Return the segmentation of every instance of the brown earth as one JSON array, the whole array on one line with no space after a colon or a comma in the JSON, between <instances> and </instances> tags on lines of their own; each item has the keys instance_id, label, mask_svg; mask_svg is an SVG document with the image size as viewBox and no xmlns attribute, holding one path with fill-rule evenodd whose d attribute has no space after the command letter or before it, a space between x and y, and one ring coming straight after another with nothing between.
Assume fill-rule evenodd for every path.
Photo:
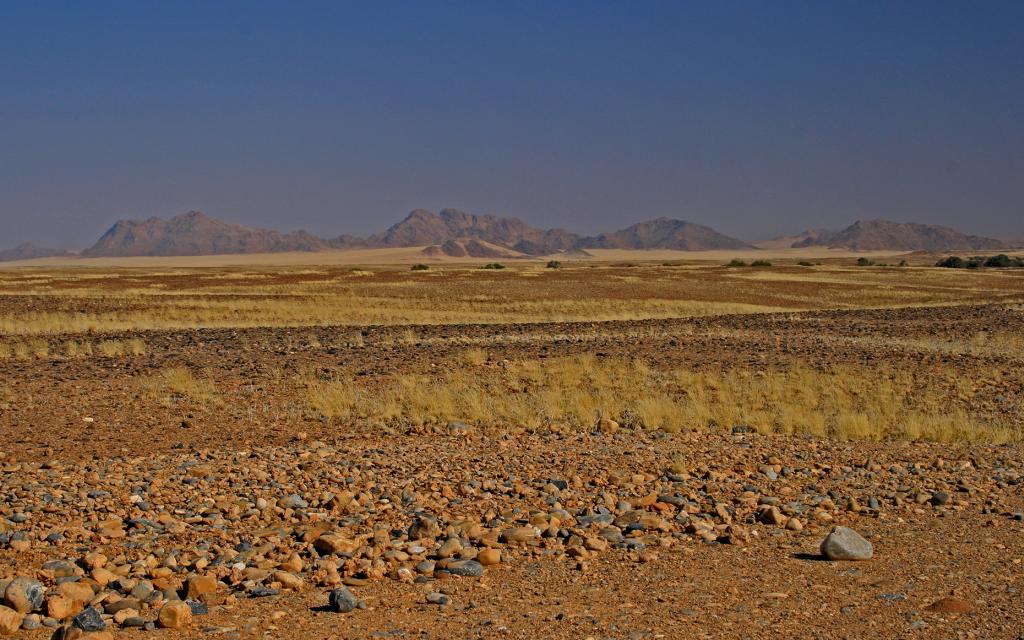
<instances>
[{"instance_id":1,"label":"brown earth","mask_svg":"<svg viewBox=\"0 0 1024 640\"><path fill-rule=\"evenodd\" d=\"M145 632L153 637L386 638L666 638L821 637L1021 638L1024 582L1024 463L1020 444L873 442L748 433L740 424L663 433L607 423L522 429L500 424L411 424L402 420L327 421L308 409L300 371L374 379L405 373L432 375L463 366L468 347L486 352L484 368L591 353L600 362L633 357L654 368L751 371L839 365L913 371L921 388L941 391L952 377L971 380L969 392L949 396L949 408L1014 427L1024 427L1023 315L1015 280L1001 276L971 304L773 313L597 322L207 328L42 335L49 356L0 359L0 493L0 579L33 576L53 595L61 572L90 587L95 607L111 611L132 603L143 621L153 621L167 599L188 598L187 580L210 575L213 593L193 594L210 608L186 629ZM151 300L39 294L38 281L5 298L5 313L138 304L144 312ZM216 387L215 403L148 393L148 380L178 366L194 371ZM817 545L836 523L851 527L874 544L874 558L859 563L822 560ZM469 560L489 548L501 550L501 564L487 566L482 577L457 577L443 573L456 539L455 557ZM145 344L144 354L63 356L65 342L133 341ZM641 274L620 291L601 278L638 272L611 268L593 279L594 290L648 293L663 280ZM327 592L343 580L366 607L345 614L327 610ZM542 294L570 296L578 276L558 273ZM772 307L795 290L766 282L758 301ZM719 282L736 281L741 293L717 291L723 302L747 297L747 281L722 271ZM793 280L806 305L824 284ZM150 582L162 592L136 604L131 591ZM141 284L110 281L93 289L131 290ZM324 551L323 532L337 535L336 553ZM19 638L49 638L53 630L19 631ZM108 620L117 638L140 634ZM196 274L184 274L180 287L196 290ZM447 605L427 603L432 592L448 595ZM279 593L252 598L263 587Z\"/></svg>"}]
</instances>

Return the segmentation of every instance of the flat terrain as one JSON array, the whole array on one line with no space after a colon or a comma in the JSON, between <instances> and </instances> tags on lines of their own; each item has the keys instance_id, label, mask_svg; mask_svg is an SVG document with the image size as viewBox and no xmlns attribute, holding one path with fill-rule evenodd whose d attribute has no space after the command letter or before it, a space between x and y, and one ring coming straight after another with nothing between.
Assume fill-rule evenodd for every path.
<instances>
[{"instance_id":1,"label":"flat terrain","mask_svg":"<svg viewBox=\"0 0 1024 640\"><path fill-rule=\"evenodd\" d=\"M676 261L512 265L500 271L453 263L411 273L406 266L31 267L0 270L0 578L37 578L48 593L18 637L49 638L59 618L92 602L116 637L144 633L127 627L156 621L167 600L190 599L197 613L187 628L145 631L152 637L472 638L937 637L1024 638L1024 451L1024 270L860 267L835 256L813 266L736 267ZM836 524L852 527L874 545L873 559L853 563L823 560L817 546ZM346 585L365 607L338 614L327 607L329 590Z\"/></svg>"}]
</instances>

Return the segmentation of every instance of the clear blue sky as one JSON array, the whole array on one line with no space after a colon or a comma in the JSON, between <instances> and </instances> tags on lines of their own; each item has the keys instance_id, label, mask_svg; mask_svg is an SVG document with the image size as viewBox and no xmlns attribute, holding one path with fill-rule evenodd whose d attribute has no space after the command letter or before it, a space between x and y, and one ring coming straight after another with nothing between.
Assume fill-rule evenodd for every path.
<instances>
[{"instance_id":1,"label":"clear blue sky","mask_svg":"<svg viewBox=\"0 0 1024 640\"><path fill-rule=\"evenodd\" d=\"M70 247L89 245L114 219L201 210L230 221L330 235L376 231L418 206L520 216L531 223L592 233L660 215L690 219L749 240L874 216L948 224L981 234L1024 233L1024 2L859 1L763 2L149 2L10 2L0 3L0 248L25 240Z\"/></svg>"}]
</instances>

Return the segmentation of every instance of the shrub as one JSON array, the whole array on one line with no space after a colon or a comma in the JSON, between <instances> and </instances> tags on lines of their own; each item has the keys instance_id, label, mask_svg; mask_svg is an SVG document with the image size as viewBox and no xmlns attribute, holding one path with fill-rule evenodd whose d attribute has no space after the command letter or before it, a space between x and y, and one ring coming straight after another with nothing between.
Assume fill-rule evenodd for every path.
<instances>
[{"instance_id":1,"label":"shrub","mask_svg":"<svg viewBox=\"0 0 1024 640\"><path fill-rule=\"evenodd\" d=\"M746 262L738 259L733 259L725 266L732 267L743 267L747 266Z\"/></svg>"},{"instance_id":2,"label":"shrub","mask_svg":"<svg viewBox=\"0 0 1024 640\"><path fill-rule=\"evenodd\" d=\"M425 264L417 263L419 264L415 264L411 267L411 271L424 271L429 270L429 266Z\"/></svg>"},{"instance_id":3,"label":"shrub","mask_svg":"<svg viewBox=\"0 0 1024 640\"><path fill-rule=\"evenodd\" d=\"M797 263L798 267L799 266L809 267L814 265L810 261L802 260Z\"/></svg>"},{"instance_id":4,"label":"shrub","mask_svg":"<svg viewBox=\"0 0 1024 640\"><path fill-rule=\"evenodd\" d=\"M935 266L945 268L965 268L965 263L963 259L957 256L951 256L937 262Z\"/></svg>"},{"instance_id":5,"label":"shrub","mask_svg":"<svg viewBox=\"0 0 1024 640\"><path fill-rule=\"evenodd\" d=\"M874 261L871 260L865 257L861 257L857 259L856 264L859 266L870 266L874 265Z\"/></svg>"},{"instance_id":6,"label":"shrub","mask_svg":"<svg viewBox=\"0 0 1024 640\"><path fill-rule=\"evenodd\" d=\"M561 262L556 260L552 260L547 263L546 268L551 269L557 269L561 268Z\"/></svg>"},{"instance_id":7,"label":"shrub","mask_svg":"<svg viewBox=\"0 0 1024 640\"><path fill-rule=\"evenodd\" d=\"M753 267L769 267L773 264L769 261L760 259L752 262L751 265Z\"/></svg>"},{"instance_id":8,"label":"shrub","mask_svg":"<svg viewBox=\"0 0 1024 640\"><path fill-rule=\"evenodd\" d=\"M1010 257L1004 254L999 254L999 255L988 257L983 263L985 267L1002 268L1007 268L1012 266L1013 262Z\"/></svg>"},{"instance_id":9,"label":"shrub","mask_svg":"<svg viewBox=\"0 0 1024 640\"><path fill-rule=\"evenodd\" d=\"M503 264L499 263L488 263L483 266L482 269L487 269L498 270L507 268Z\"/></svg>"}]
</instances>

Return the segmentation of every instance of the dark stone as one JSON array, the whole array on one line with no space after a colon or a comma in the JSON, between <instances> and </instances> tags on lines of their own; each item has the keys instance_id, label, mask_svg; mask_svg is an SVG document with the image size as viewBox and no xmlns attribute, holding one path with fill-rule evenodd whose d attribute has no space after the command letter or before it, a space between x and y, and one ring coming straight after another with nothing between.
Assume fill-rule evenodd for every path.
<instances>
[{"instance_id":1,"label":"dark stone","mask_svg":"<svg viewBox=\"0 0 1024 640\"><path fill-rule=\"evenodd\" d=\"M250 591L250 597L254 598L258 598L276 596L280 594L280 590L276 589L269 588L264 586L259 586Z\"/></svg>"},{"instance_id":2,"label":"dark stone","mask_svg":"<svg viewBox=\"0 0 1024 640\"><path fill-rule=\"evenodd\" d=\"M462 560L450 564L442 570L452 575L464 577L479 577L484 575L484 567L477 560Z\"/></svg>"},{"instance_id":3,"label":"dark stone","mask_svg":"<svg viewBox=\"0 0 1024 640\"><path fill-rule=\"evenodd\" d=\"M329 595L329 606L332 611L340 613L347 613L359 607L360 602L356 597L349 589L342 587L331 591Z\"/></svg>"},{"instance_id":4,"label":"dark stone","mask_svg":"<svg viewBox=\"0 0 1024 640\"><path fill-rule=\"evenodd\" d=\"M205 615L209 614L209 608L207 604L203 602L196 600L189 600L185 602L187 603L193 615Z\"/></svg>"},{"instance_id":5,"label":"dark stone","mask_svg":"<svg viewBox=\"0 0 1024 640\"><path fill-rule=\"evenodd\" d=\"M89 632L105 630L107 626L100 614L95 608L90 605L73 618L72 625L84 631Z\"/></svg>"}]
</instances>

